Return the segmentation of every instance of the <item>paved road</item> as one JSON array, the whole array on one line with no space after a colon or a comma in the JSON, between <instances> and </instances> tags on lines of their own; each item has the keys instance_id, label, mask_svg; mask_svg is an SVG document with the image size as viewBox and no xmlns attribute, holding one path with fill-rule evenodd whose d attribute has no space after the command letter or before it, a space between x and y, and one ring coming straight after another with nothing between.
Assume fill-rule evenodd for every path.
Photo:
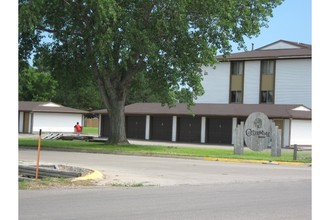
<instances>
[{"instance_id":1,"label":"paved road","mask_svg":"<svg viewBox=\"0 0 330 220\"><path fill-rule=\"evenodd\" d=\"M52 163L83 167L101 171L104 175L104 179L98 181L101 186L78 189L61 189L28 191L19 191L19 219L24 220L41 219L45 220L50 219L96 219L100 220L111 219L236 219L265 219L270 220L274 219L299 220L311 219L311 166L297 166L258 164L236 163L183 159L97 154L48 151L41 151L41 163ZM19 150L19 160L34 162L36 157L36 150ZM141 187L114 187L106 186L114 182L121 183L140 183L153 186Z\"/></svg>"},{"instance_id":2,"label":"paved road","mask_svg":"<svg viewBox=\"0 0 330 220\"><path fill-rule=\"evenodd\" d=\"M259 182L223 184L152 187L126 188L117 187L85 188L86 189L24 191L19 191L19 220L33 220L37 219L48 220L71 220L75 219L84 220L107 220L111 219L122 220L200 220L216 219L225 220L285 220L311 220L311 186L310 181L302 180L303 181L279 182Z\"/></svg>"},{"instance_id":3,"label":"paved road","mask_svg":"<svg viewBox=\"0 0 330 220\"><path fill-rule=\"evenodd\" d=\"M74 166L97 170L104 174L104 179L98 182L101 186L111 183L141 183L145 185L157 185L161 186L187 184L206 184L221 183L252 182L302 180L311 180L311 167L307 166L296 166L274 165L262 164L236 163L209 161L189 159L180 159L157 157L130 156L103 154L97 154L51 151L42 151L40 157L40 164L45 163L61 164L65 165ZM32 162L36 160L37 154L35 150L19 150L19 160Z\"/></svg>"}]
</instances>

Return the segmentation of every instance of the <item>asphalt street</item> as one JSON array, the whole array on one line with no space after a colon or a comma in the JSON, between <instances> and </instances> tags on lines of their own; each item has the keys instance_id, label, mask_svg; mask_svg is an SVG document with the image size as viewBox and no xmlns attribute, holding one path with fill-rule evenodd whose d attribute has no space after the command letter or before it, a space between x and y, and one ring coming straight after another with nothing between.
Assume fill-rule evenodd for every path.
<instances>
[{"instance_id":1,"label":"asphalt street","mask_svg":"<svg viewBox=\"0 0 330 220\"><path fill-rule=\"evenodd\" d=\"M300 181L232 183L214 184L169 186L157 187L108 187L75 189L33 190L19 191L19 220L33 220L37 219L48 220L89 220L93 219L102 220L114 219L119 220L204 220L212 219L221 220L277 220L281 219L290 220L311 220L311 185L309 180Z\"/></svg>"},{"instance_id":2,"label":"asphalt street","mask_svg":"<svg viewBox=\"0 0 330 220\"><path fill-rule=\"evenodd\" d=\"M50 151L42 151L40 157L41 164L59 164L82 167L100 171L103 176L98 180L99 186L73 189L29 190L19 190L19 219L25 220L40 219L46 220L51 219L96 219L100 220L111 219L211 219L270 219L303 220L311 219L311 166L299 166L226 162L171 158L98 154ZM35 150L19 150L19 161L34 163L37 155ZM113 187L111 183L141 183L143 187Z\"/></svg>"},{"instance_id":3,"label":"asphalt street","mask_svg":"<svg viewBox=\"0 0 330 220\"><path fill-rule=\"evenodd\" d=\"M126 183L136 184L166 186L171 185L194 184L204 184L225 183L265 181L311 180L311 167L307 165L296 166L284 165L261 164L245 163L238 163L175 158L136 156L119 155L88 153L49 151L42 151L40 155L40 164L55 164L71 166L75 166L98 171L102 173L102 178L98 181L99 185L106 185L115 183L120 184L128 184ZM19 150L19 161L32 162L36 161L37 155L36 150Z\"/></svg>"}]
</instances>

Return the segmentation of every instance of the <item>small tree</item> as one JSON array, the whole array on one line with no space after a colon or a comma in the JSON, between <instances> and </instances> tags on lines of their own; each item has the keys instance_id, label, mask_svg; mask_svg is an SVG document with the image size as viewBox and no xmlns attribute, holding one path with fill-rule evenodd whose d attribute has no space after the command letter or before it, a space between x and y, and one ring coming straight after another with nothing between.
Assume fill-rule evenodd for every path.
<instances>
[{"instance_id":1,"label":"small tree","mask_svg":"<svg viewBox=\"0 0 330 220\"><path fill-rule=\"evenodd\" d=\"M93 0L56 0L52 1L38 0L19 0L19 35L20 55L27 56L34 50L38 53L41 43L54 58L49 62L55 62L59 65L75 60L79 67L81 74L93 74L105 106L111 119L109 141L116 144L128 143L125 131L125 121L124 108L127 96L134 82L143 75L146 85L163 103L174 104L178 99L192 105L195 98L203 94L201 69L203 65L211 65L216 62L215 57L216 53L228 54L231 50L231 42L238 43L239 48L245 48L243 36L251 37L259 34L260 28L267 25L268 18L272 15L272 10L282 2L282 0L191 0L187 1L175 0ZM40 40L47 32L52 40L49 44Z\"/></svg>"}]
</instances>

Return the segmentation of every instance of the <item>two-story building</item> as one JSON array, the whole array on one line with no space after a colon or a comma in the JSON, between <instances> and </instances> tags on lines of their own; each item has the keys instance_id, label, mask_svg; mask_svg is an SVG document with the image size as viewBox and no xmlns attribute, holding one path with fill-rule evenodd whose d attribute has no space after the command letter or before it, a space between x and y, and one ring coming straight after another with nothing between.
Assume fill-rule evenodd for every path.
<instances>
[{"instance_id":1,"label":"two-story building","mask_svg":"<svg viewBox=\"0 0 330 220\"><path fill-rule=\"evenodd\" d=\"M196 103L191 112L187 110L183 103L171 108L155 103L137 103L125 107L127 137L138 139L170 141L207 143L218 144L233 144L234 138L234 129L241 121L245 121L249 114L256 112L264 112L282 131L282 146L289 146L294 144L303 145L312 145L311 100L312 92L311 73L311 45L280 40L255 50L232 54L226 57L218 56L219 63L213 66L203 68L204 78L202 84L205 91L204 95L197 98ZM99 135L105 137L109 128L109 121L105 110L93 111L100 114L100 131Z\"/></svg>"},{"instance_id":2,"label":"two-story building","mask_svg":"<svg viewBox=\"0 0 330 220\"><path fill-rule=\"evenodd\" d=\"M230 103L253 104L299 104L311 108L312 85L311 76L311 49L311 45L281 40L255 50L233 54L227 57L219 56L217 60L221 61L213 67L205 67L203 85L205 94L196 100L197 103L221 103L226 104Z\"/></svg>"}]
</instances>

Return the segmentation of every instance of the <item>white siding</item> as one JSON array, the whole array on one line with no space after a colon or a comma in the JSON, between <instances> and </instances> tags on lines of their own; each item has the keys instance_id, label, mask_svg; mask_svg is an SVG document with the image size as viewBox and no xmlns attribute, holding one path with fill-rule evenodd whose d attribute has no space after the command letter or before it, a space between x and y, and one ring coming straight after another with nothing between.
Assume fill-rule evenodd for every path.
<instances>
[{"instance_id":1,"label":"white siding","mask_svg":"<svg viewBox=\"0 0 330 220\"><path fill-rule=\"evenodd\" d=\"M260 61L247 61L245 62L244 75L244 95L243 100L244 104L259 104L260 74Z\"/></svg>"},{"instance_id":2,"label":"white siding","mask_svg":"<svg viewBox=\"0 0 330 220\"><path fill-rule=\"evenodd\" d=\"M310 120L292 120L291 123L291 129L290 144L293 145L295 144L300 145L312 145L312 121Z\"/></svg>"},{"instance_id":3,"label":"white siding","mask_svg":"<svg viewBox=\"0 0 330 220\"><path fill-rule=\"evenodd\" d=\"M277 60L276 63L275 88L275 104L302 104L310 108L311 108L311 98L312 94L311 87L311 59L296 59L294 60Z\"/></svg>"},{"instance_id":4,"label":"white siding","mask_svg":"<svg viewBox=\"0 0 330 220\"><path fill-rule=\"evenodd\" d=\"M41 128L43 133L44 132L74 132L74 126L78 121L82 126L82 114L78 114L58 113L34 113L33 116L33 133L38 132Z\"/></svg>"},{"instance_id":5,"label":"white siding","mask_svg":"<svg viewBox=\"0 0 330 220\"><path fill-rule=\"evenodd\" d=\"M225 104L229 102L229 98L230 68L230 63L228 62L222 62L224 63L216 64L215 67L217 68L213 69L212 67L204 67L203 69L206 74L202 82L203 87L205 91L204 95L197 98L196 103L223 103Z\"/></svg>"},{"instance_id":6,"label":"white siding","mask_svg":"<svg viewBox=\"0 0 330 220\"><path fill-rule=\"evenodd\" d=\"M291 44L289 44L285 42L279 42L275 44L272 44L272 45L262 48L261 50L279 49L293 49L300 48Z\"/></svg>"}]
</instances>

